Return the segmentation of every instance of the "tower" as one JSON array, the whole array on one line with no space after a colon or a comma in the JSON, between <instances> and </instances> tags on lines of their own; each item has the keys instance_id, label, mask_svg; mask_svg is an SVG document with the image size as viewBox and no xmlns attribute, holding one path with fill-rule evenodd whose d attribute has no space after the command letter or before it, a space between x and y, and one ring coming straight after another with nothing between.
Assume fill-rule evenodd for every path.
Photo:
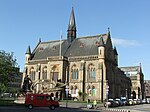
<instances>
[{"instance_id":1,"label":"tower","mask_svg":"<svg viewBox=\"0 0 150 112\"><path fill-rule=\"evenodd\" d=\"M105 49L104 40L103 42L103 37L100 37L100 40L98 48L98 52L99 58L104 59L105 57L105 52L104 54Z\"/></svg>"},{"instance_id":2,"label":"tower","mask_svg":"<svg viewBox=\"0 0 150 112\"><path fill-rule=\"evenodd\" d=\"M101 81L99 89L100 98L102 102L103 102L103 101L105 97L104 93L105 93L104 85L105 77L105 46L104 41L102 36L101 35L98 48L98 52L99 64L99 74L102 74L98 77L101 78L98 80L102 80Z\"/></svg>"},{"instance_id":3,"label":"tower","mask_svg":"<svg viewBox=\"0 0 150 112\"><path fill-rule=\"evenodd\" d=\"M69 46L72 42L76 37L76 29L75 18L74 13L74 9L72 6L72 9L69 22L68 28L67 33L68 31L67 35L67 39L69 44Z\"/></svg>"},{"instance_id":4,"label":"tower","mask_svg":"<svg viewBox=\"0 0 150 112\"><path fill-rule=\"evenodd\" d=\"M25 63L29 63L28 62L31 58L31 50L29 45L25 54L25 59L26 57Z\"/></svg>"}]
</instances>

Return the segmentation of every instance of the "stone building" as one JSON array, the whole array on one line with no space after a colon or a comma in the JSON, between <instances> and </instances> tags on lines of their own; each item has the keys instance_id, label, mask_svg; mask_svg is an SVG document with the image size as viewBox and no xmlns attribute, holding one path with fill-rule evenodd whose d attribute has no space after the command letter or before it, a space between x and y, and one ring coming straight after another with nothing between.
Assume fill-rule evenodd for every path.
<instances>
[{"instance_id":1,"label":"stone building","mask_svg":"<svg viewBox=\"0 0 150 112\"><path fill-rule=\"evenodd\" d=\"M30 45L28 48L25 55L26 59L25 64L25 69L23 75L23 79L27 73L34 82L38 82L39 79L43 83L45 82L44 86L37 84L33 92L46 92L51 93L42 89L45 88L54 88L54 84L58 82L65 83L63 84L68 84L69 88L69 93L73 97L79 98L79 92L85 94L91 98L96 99L102 101L106 99L107 92L108 90L108 98L119 98L123 96L131 97L131 86L132 86L130 78L125 75L123 71L118 67L118 55L116 47L113 47L110 33L109 28L107 33L93 36L77 37L76 32L76 24L75 20L74 9L72 8L71 14L67 31L67 39L51 41L43 42L42 43L41 39L31 53ZM60 98L65 94L65 88L57 91L52 91L55 97Z\"/></svg>"},{"instance_id":2,"label":"stone building","mask_svg":"<svg viewBox=\"0 0 150 112\"><path fill-rule=\"evenodd\" d=\"M145 93L145 98L150 98L150 80L144 80Z\"/></svg>"},{"instance_id":3,"label":"stone building","mask_svg":"<svg viewBox=\"0 0 150 112\"><path fill-rule=\"evenodd\" d=\"M139 66L135 66L125 67L120 67L121 70L125 72L124 73L128 76L126 77L130 77L132 83L131 94L132 98L135 99L143 99L145 97L144 94L144 76L142 72L141 63Z\"/></svg>"},{"instance_id":4,"label":"stone building","mask_svg":"<svg viewBox=\"0 0 150 112\"><path fill-rule=\"evenodd\" d=\"M22 73L18 71L20 71L20 68L17 67L15 68L16 72L12 73L11 73L8 75L9 79L9 81L7 85L8 89L8 92L11 93L18 93L20 89L22 80Z\"/></svg>"}]
</instances>

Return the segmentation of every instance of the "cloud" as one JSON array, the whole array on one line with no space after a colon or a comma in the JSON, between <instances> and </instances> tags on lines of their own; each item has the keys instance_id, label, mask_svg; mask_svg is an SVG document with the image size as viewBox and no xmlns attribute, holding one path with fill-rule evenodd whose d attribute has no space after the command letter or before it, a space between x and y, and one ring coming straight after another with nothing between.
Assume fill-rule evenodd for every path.
<instances>
[{"instance_id":1,"label":"cloud","mask_svg":"<svg viewBox=\"0 0 150 112\"><path fill-rule=\"evenodd\" d=\"M115 45L119 46L128 47L134 46L138 46L141 45L137 42L139 41L133 40L128 40L116 38L112 38L112 41L113 45L117 46Z\"/></svg>"}]
</instances>

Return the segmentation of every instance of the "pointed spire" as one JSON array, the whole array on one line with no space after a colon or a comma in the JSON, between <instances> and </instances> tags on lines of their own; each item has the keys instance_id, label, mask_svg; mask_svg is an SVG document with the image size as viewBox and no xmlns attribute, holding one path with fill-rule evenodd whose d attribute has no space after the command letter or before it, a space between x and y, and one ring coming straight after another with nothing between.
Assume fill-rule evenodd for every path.
<instances>
[{"instance_id":1,"label":"pointed spire","mask_svg":"<svg viewBox=\"0 0 150 112\"><path fill-rule=\"evenodd\" d=\"M107 34L109 38L110 36L110 28L108 26L108 33Z\"/></svg>"},{"instance_id":2,"label":"pointed spire","mask_svg":"<svg viewBox=\"0 0 150 112\"><path fill-rule=\"evenodd\" d=\"M104 42L103 37L100 37L100 39L99 46L97 47L104 46Z\"/></svg>"},{"instance_id":3,"label":"pointed spire","mask_svg":"<svg viewBox=\"0 0 150 112\"><path fill-rule=\"evenodd\" d=\"M27 49L26 54L31 54L30 44Z\"/></svg>"},{"instance_id":4,"label":"pointed spire","mask_svg":"<svg viewBox=\"0 0 150 112\"><path fill-rule=\"evenodd\" d=\"M75 30L76 32L76 26L74 13L74 8L72 6L72 11L70 17L68 28L68 30Z\"/></svg>"},{"instance_id":5,"label":"pointed spire","mask_svg":"<svg viewBox=\"0 0 150 112\"><path fill-rule=\"evenodd\" d=\"M75 21L74 10L72 6L72 9L69 22L68 28L67 32L68 30L67 37L69 45L71 45L72 42L75 38L76 40L76 25Z\"/></svg>"},{"instance_id":6,"label":"pointed spire","mask_svg":"<svg viewBox=\"0 0 150 112\"><path fill-rule=\"evenodd\" d=\"M114 54L117 55L118 55L117 50L115 45L114 47Z\"/></svg>"},{"instance_id":7,"label":"pointed spire","mask_svg":"<svg viewBox=\"0 0 150 112\"><path fill-rule=\"evenodd\" d=\"M39 44L41 42L41 38L39 38Z\"/></svg>"},{"instance_id":8,"label":"pointed spire","mask_svg":"<svg viewBox=\"0 0 150 112\"><path fill-rule=\"evenodd\" d=\"M142 72L141 62L139 68L139 73L143 73Z\"/></svg>"}]
</instances>

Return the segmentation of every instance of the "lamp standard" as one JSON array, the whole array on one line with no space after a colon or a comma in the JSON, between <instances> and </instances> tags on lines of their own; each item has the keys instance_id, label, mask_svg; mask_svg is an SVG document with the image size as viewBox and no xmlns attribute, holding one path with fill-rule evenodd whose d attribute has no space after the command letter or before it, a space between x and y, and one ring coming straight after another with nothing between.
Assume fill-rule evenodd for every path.
<instances>
[{"instance_id":1,"label":"lamp standard","mask_svg":"<svg viewBox=\"0 0 150 112\"><path fill-rule=\"evenodd\" d=\"M126 90L126 99L128 99L127 88Z\"/></svg>"},{"instance_id":2,"label":"lamp standard","mask_svg":"<svg viewBox=\"0 0 150 112\"><path fill-rule=\"evenodd\" d=\"M68 99L69 87L67 83L66 87L65 92L66 90L66 109L68 106Z\"/></svg>"},{"instance_id":3,"label":"lamp standard","mask_svg":"<svg viewBox=\"0 0 150 112\"><path fill-rule=\"evenodd\" d=\"M131 92L131 99L133 99L133 94Z\"/></svg>"},{"instance_id":4,"label":"lamp standard","mask_svg":"<svg viewBox=\"0 0 150 112\"><path fill-rule=\"evenodd\" d=\"M108 97L109 89L108 80L106 80L106 95L107 103L106 107L108 110Z\"/></svg>"}]
</instances>

